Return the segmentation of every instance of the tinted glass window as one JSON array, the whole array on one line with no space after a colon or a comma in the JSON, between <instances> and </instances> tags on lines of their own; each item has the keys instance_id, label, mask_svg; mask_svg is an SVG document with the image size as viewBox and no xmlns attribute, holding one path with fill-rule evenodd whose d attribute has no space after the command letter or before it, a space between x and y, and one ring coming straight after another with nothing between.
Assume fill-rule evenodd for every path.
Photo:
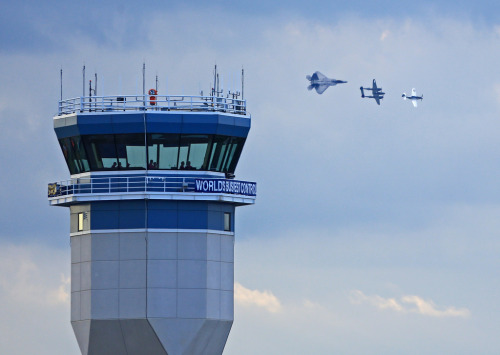
<instances>
[{"instance_id":1,"label":"tinted glass window","mask_svg":"<svg viewBox=\"0 0 500 355\"><path fill-rule=\"evenodd\" d=\"M84 172L90 171L90 167L89 164L83 143L83 142L80 136L75 136L70 139L71 142L74 149L76 159L80 162L80 167L83 173Z\"/></svg>"},{"instance_id":2,"label":"tinted glass window","mask_svg":"<svg viewBox=\"0 0 500 355\"><path fill-rule=\"evenodd\" d=\"M185 163L184 168L187 170L205 170L204 164L208 146L209 136L207 135L182 135L181 137L179 158L180 164L181 169L183 161Z\"/></svg>"},{"instance_id":3,"label":"tinted glass window","mask_svg":"<svg viewBox=\"0 0 500 355\"><path fill-rule=\"evenodd\" d=\"M136 134L94 135L79 136L60 139L60 145L71 174L75 174L88 171L111 170L158 169L205 170L234 173L238 161L245 142L244 138L215 135L148 134L146 146L144 133Z\"/></svg>"},{"instance_id":4,"label":"tinted glass window","mask_svg":"<svg viewBox=\"0 0 500 355\"><path fill-rule=\"evenodd\" d=\"M224 231L231 231L231 214L227 212L224 212Z\"/></svg>"},{"instance_id":5,"label":"tinted glass window","mask_svg":"<svg viewBox=\"0 0 500 355\"><path fill-rule=\"evenodd\" d=\"M177 169L178 164L179 146L179 134L151 134L148 138L148 169Z\"/></svg>"},{"instance_id":6,"label":"tinted glass window","mask_svg":"<svg viewBox=\"0 0 500 355\"><path fill-rule=\"evenodd\" d=\"M83 136L84 144L89 157L90 165L92 170L117 169L118 167L118 162L116 148L113 135L90 135L88 136Z\"/></svg>"},{"instance_id":7,"label":"tinted glass window","mask_svg":"<svg viewBox=\"0 0 500 355\"><path fill-rule=\"evenodd\" d=\"M212 152L211 157L209 163L209 170L214 171L221 171L222 163L225 156L227 150L227 146L229 142L231 137L223 136L216 136L213 141L212 146Z\"/></svg>"},{"instance_id":8,"label":"tinted glass window","mask_svg":"<svg viewBox=\"0 0 500 355\"><path fill-rule=\"evenodd\" d=\"M234 173L236 166L238 162L245 142L244 138L237 137L233 137L233 146L225 167L225 172L227 172Z\"/></svg>"},{"instance_id":9,"label":"tinted glass window","mask_svg":"<svg viewBox=\"0 0 500 355\"><path fill-rule=\"evenodd\" d=\"M118 158L118 169L146 169L146 153L145 136L142 134L120 134L115 136L116 147Z\"/></svg>"},{"instance_id":10,"label":"tinted glass window","mask_svg":"<svg viewBox=\"0 0 500 355\"><path fill-rule=\"evenodd\" d=\"M74 137L64 138L59 140L63 154L71 174L76 174L88 171L90 170L83 145L79 136Z\"/></svg>"}]
</instances>

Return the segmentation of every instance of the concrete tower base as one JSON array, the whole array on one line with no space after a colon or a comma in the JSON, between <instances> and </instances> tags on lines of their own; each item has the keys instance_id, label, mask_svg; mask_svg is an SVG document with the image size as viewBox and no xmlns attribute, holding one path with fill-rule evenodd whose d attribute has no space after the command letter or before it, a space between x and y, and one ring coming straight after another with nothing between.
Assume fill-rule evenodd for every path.
<instances>
[{"instance_id":1,"label":"concrete tower base","mask_svg":"<svg viewBox=\"0 0 500 355\"><path fill-rule=\"evenodd\" d=\"M157 355L217 354L222 354L233 321L195 320L185 319L181 320L143 319L130 319L126 320L100 320L71 322L82 354L101 355L119 354L136 355L152 354Z\"/></svg>"},{"instance_id":2,"label":"concrete tower base","mask_svg":"<svg viewBox=\"0 0 500 355\"><path fill-rule=\"evenodd\" d=\"M72 266L71 321L82 355L99 355L166 354L171 355L222 354L233 320L234 264L234 232L221 230L216 223L211 224L210 220L224 221L224 213L234 213L234 206L227 204L215 204L204 202L175 202L176 210L159 210L167 204L171 207L173 202L146 203L142 201L104 201L71 206L72 220L83 213L85 217L83 231L71 233ZM191 224L202 217L216 229L140 229L132 223L146 223L144 216L149 215L165 223L172 219L172 214L185 215L181 218L176 217L177 224L182 224L185 217ZM113 225L119 229L106 229Z\"/></svg>"}]
</instances>

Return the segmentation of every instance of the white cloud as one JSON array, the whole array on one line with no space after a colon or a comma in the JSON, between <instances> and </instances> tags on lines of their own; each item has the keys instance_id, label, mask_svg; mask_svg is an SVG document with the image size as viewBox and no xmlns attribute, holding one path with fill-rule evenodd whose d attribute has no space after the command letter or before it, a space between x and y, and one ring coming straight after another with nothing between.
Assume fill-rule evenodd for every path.
<instances>
[{"instance_id":1,"label":"white cloud","mask_svg":"<svg viewBox=\"0 0 500 355\"><path fill-rule=\"evenodd\" d=\"M401 297L399 301L394 298L385 298L378 295L365 295L361 290L352 290L350 297L351 304L360 304L367 303L379 309L384 310L388 309L402 313L415 313L426 316L435 317L461 317L465 318L470 316L470 311L466 308L458 309L454 307L448 307L443 310L439 310L432 300L427 301L420 297L415 295L408 295ZM414 307L405 306L406 304L416 306Z\"/></svg>"},{"instance_id":2,"label":"white cloud","mask_svg":"<svg viewBox=\"0 0 500 355\"><path fill-rule=\"evenodd\" d=\"M38 354L42 355L57 354L80 354L70 323L70 280L68 276L70 267L69 248L59 249L41 245L32 245L9 244L2 242L0 246L0 354Z\"/></svg>"},{"instance_id":3,"label":"white cloud","mask_svg":"<svg viewBox=\"0 0 500 355\"><path fill-rule=\"evenodd\" d=\"M255 306L263 308L272 313L276 313L282 311L282 306L280 300L271 292L267 290L261 291L257 290L253 290L246 288L239 283L235 283L234 298L237 303L243 306Z\"/></svg>"},{"instance_id":4,"label":"white cloud","mask_svg":"<svg viewBox=\"0 0 500 355\"><path fill-rule=\"evenodd\" d=\"M470 317L470 311L466 308L458 309L454 307L449 307L442 310L438 310L434 302L425 300L420 297L413 295L407 295L409 296L404 296L400 299L403 303L412 304L416 306L416 308L409 308L408 311L428 316L437 317Z\"/></svg>"},{"instance_id":5,"label":"white cloud","mask_svg":"<svg viewBox=\"0 0 500 355\"><path fill-rule=\"evenodd\" d=\"M388 30L384 30L381 35L380 38L381 41L384 41L391 33L392 32Z\"/></svg>"},{"instance_id":6,"label":"white cloud","mask_svg":"<svg viewBox=\"0 0 500 355\"><path fill-rule=\"evenodd\" d=\"M0 253L0 288L1 298L6 302L13 302L17 304L27 304L43 306L56 306L61 304L65 306L69 306L69 300L70 278L61 273L54 270L50 270L50 264L47 263L48 260L40 260L40 258L45 252L45 248L27 247L23 247L11 245L6 245L1 248Z\"/></svg>"},{"instance_id":7,"label":"white cloud","mask_svg":"<svg viewBox=\"0 0 500 355\"><path fill-rule=\"evenodd\" d=\"M380 296L376 295L368 296L362 292L358 290L353 290L351 293L351 302L354 304L358 304L367 303L379 309L391 309L395 311L402 312L405 310L394 298L384 298Z\"/></svg>"}]
</instances>

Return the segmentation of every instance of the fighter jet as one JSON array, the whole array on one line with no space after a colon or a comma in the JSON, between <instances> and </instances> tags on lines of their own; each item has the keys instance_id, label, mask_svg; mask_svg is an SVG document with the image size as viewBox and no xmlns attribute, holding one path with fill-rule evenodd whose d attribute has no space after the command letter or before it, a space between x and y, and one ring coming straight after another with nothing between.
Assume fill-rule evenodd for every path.
<instances>
[{"instance_id":1,"label":"fighter jet","mask_svg":"<svg viewBox=\"0 0 500 355\"><path fill-rule=\"evenodd\" d=\"M419 100L423 100L423 94L422 96L418 96L417 97L415 87L414 89L413 87L411 96L407 96L406 93L403 93L402 96L404 100L406 100L408 99L412 101L414 107L417 107L417 101Z\"/></svg>"},{"instance_id":2,"label":"fighter jet","mask_svg":"<svg viewBox=\"0 0 500 355\"><path fill-rule=\"evenodd\" d=\"M380 105L380 100L383 99L384 92L382 92L382 88L378 88L375 79L373 79L373 81L372 88L366 88L360 87L361 93L361 97L364 98L374 98L378 105ZM363 90L367 90L372 91L372 95L365 95Z\"/></svg>"},{"instance_id":3,"label":"fighter jet","mask_svg":"<svg viewBox=\"0 0 500 355\"><path fill-rule=\"evenodd\" d=\"M322 94L328 87L343 83L347 83L347 81L338 80L334 79L331 79L327 77L318 71L311 75L313 76L308 75L307 74L306 79L310 81L310 85L308 86L308 90L312 90L314 88L318 94Z\"/></svg>"}]
</instances>

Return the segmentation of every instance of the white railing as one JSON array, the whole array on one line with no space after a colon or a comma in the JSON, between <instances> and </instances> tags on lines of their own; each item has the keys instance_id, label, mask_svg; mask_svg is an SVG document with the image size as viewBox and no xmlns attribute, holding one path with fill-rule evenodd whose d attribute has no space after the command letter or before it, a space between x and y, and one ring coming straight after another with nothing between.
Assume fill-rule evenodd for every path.
<instances>
[{"instance_id":1,"label":"white railing","mask_svg":"<svg viewBox=\"0 0 500 355\"><path fill-rule=\"evenodd\" d=\"M184 192L193 192L195 189L195 177L162 177L140 176L132 176L130 177L107 177L85 178L76 178L59 182L48 184L48 198L54 197L81 194L141 193L148 193L152 192L161 193Z\"/></svg>"},{"instance_id":2,"label":"white railing","mask_svg":"<svg viewBox=\"0 0 500 355\"><path fill-rule=\"evenodd\" d=\"M218 111L246 115L246 100L214 96L210 96L156 95L152 96L148 95L126 95L122 96L104 96L82 97L68 99L59 101L59 106L58 115L62 115L80 112L97 112L120 111L169 111L173 110L194 111Z\"/></svg>"}]
</instances>

